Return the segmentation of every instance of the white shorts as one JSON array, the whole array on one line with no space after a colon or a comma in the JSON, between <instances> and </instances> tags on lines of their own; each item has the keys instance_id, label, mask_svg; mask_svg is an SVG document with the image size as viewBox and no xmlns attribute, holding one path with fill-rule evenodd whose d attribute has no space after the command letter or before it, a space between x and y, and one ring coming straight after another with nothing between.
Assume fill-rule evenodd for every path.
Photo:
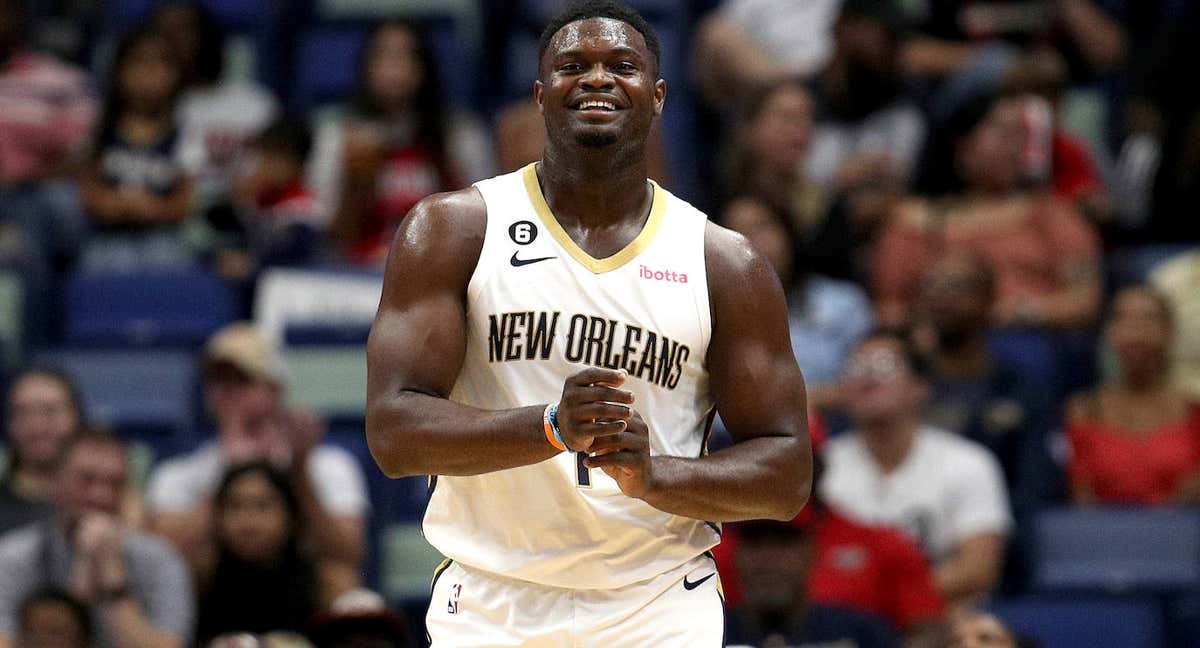
<instances>
[{"instance_id":1,"label":"white shorts","mask_svg":"<svg viewBox=\"0 0 1200 648\"><path fill-rule=\"evenodd\" d=\"M724 645L724 601L714 560L706 553L671 571L651 579L612 590L578 590L549 587L499 576L446 561L435 574L426 624L432 648L470 647L603 648L716 648Z\"/></svg>"}]
</instances>

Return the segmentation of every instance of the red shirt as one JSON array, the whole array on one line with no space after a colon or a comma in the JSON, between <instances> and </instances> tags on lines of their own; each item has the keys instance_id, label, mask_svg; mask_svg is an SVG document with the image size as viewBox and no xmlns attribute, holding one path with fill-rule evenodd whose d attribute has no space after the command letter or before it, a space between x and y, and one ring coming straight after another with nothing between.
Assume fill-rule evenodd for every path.
<instances>
[{"instance_id":1,"label":"red shirt","mask_svg":"<svg viewBox=\"0 0 1200 648\"><path fill-rule=\"evenodd\" d=\"M418 144L395 147L387 157L376 180L375 193L364 224L362 238L356 247L354 258L360 262L370 262L384 258L399 223L416 203L430 194L445 190L454 183L439 170L432 156Z\"/></svg>"},{"instance_id":2,"label":"red shirt","mask_svg":"<svg viewBox=\"0 0 1200 648\"><path fill-rule=\"evenodd\" d=\"M1067 428L1073 451L1068 469L1073 483L1086 483L1101 503L1162 504L1171 499L1177 492L1182 481L1200 468L1200 408L1195 408L1187 419L1151 430L1137 433L1123 430L1110 424L1088 420L1068 423Z\"/></svg>"},{"instance_id":3,"label":"red shirt","mask_svg":"<svg viewBox=\"0 0 1200 648\"><path fill-rule=\"evenodd\" d=\"M1070 199L1078 199L1101 192L1103 186L1090 153L1083 141L1065 132L1056 131L1052 139L1052 167L1053 189L1057 195Z\"/></svg>"},{"instance_id":4,"label":"red shirt","mask_svg":"<svg viewBox=\"0 0 1200 648\"><path fill-rule=\"evenodd\" d=\"M919 547L900 531L882 527L863 526L827 508L816 513L811 525L816 538L816 558L809 580L809 593L814 602L842 606L878 615L901 629L907 629L918 623L940 619L944 612L944 604L934 585L931 567ZM736 529L726 529L722 542L714 551L728 606L734 606L740 601L743 589L733 565L738 542Z\"/></svg>"}]
</instances>

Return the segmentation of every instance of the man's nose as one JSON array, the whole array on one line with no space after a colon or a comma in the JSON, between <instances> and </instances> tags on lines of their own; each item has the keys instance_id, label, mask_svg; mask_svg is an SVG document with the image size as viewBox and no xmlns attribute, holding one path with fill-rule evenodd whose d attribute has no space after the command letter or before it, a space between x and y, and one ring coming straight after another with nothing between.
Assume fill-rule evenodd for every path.
<instances>
[{"instance_id":1,"label":"man's nose","mask_svg":"<svg viewBox=\"0 0 1200 648\"><path fill-rule=\"evenodd\" d=\"M590 66L580 80L581 85L589 89L611 88L614 84L613 78L603 63L597 63L594 65Z\"/></svg>"}]
</instances>

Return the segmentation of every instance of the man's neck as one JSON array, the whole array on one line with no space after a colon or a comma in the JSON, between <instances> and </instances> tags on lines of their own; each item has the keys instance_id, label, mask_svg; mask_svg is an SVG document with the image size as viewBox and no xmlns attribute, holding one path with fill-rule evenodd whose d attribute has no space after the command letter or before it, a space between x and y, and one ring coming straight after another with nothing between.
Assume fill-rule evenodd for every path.
<instances>
[{"instance_id":1,"label":"man's neck","mask_svg":"<svg viewBox=\"0 0 1200 648\"><path fill-rule=\"evenodd\" d=\"M49 471L38 471L32 468L21 468L14 473L11 480L12 489L17 494L26 499L41 501L48 501L52 496L54 485L54 474Z\"/></svg>"},{"instance_id":2,"label":"man's neck","mask_svg":"<svg viewBox=\"0 0 1200 648\"><path fill-rule=\"evenodd\" d=\"M590 149L578 146L562 146L548 145L538 169L538 177L546 202L555 216L564 227L598 228L616 225L628 220L641 220L649 209L646 166L644 151L621 151L619 143L600 149Z\"/></svg>"},{"instance_id":3,"label":"man's neck","mask_svg":"<svg viewBox=\"0 0 1200 648\"><path fill-rule=\"evenodd\" d=\"M933 357L934 367L938 375L958 378L978 376L984 373L990 365L990 361L986 339L981 335L975 335L953 348L939 346Z\"/></svg>"},{"instance_id":4,"label":"man's neck","mask_svg":"<svg viewBox=\"0 0 1200 648\"><path fill-rule=\"evenodd\" d=\"M863 425L861 432L866 448L883 473L890 473L899 467L909 455L913 447L917 430L916 423L907 417L888 421L881 421Z\"/></svg>"}]
</instances>

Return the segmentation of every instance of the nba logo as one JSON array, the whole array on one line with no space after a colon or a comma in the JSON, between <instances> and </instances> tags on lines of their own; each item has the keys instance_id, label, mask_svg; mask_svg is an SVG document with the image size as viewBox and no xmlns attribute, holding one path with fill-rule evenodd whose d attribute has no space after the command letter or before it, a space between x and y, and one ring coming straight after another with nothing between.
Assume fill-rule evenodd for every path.
<instances>
[{"instance_id":1,"label":"nba logo","mask_svg":"<svg viewBox=\"0 0 1200 648\"><path fill-rule=\"evenodd\" d=\"M461 584L455 584L451 586L451 591L447 605L447 610L448 614L457 614L458 610L459 598L461 594L462 586Z\"/></svg>"}]
</instances>

